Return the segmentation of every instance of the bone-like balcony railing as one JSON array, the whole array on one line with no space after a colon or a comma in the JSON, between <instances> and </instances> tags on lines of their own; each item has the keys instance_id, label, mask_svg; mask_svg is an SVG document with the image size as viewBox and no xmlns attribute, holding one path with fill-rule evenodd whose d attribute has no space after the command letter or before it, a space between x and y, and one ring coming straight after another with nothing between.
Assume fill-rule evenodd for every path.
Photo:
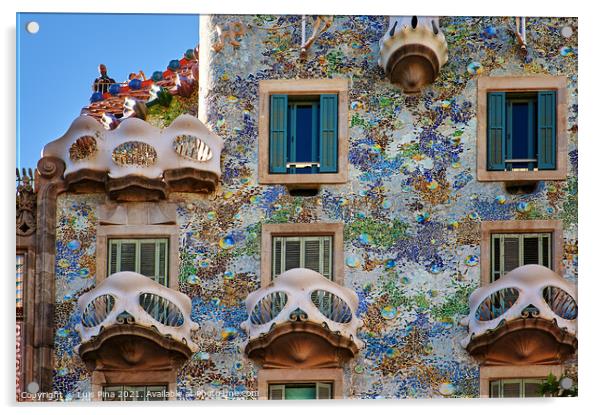
<instances>
[{"instance_id":1,"label":"bone-like balcony railing","mask_svg":"<svg viewBox=\"0 0 602 415\"><path fill-rule=\"evenodd\" d=\"M193 353L199 349L191 339L191 331L198 329L198 324L191 320L191 300L184 294L166 287L141 274L130 272L120 272L111 275L92 290L81 296L77 302L82 314L81 323L76 327L81 337L81 345L89 342L103 331L115 326L129 324L143 327L155 332L164 337L170 338L187 346Z\"/></svg>"},{"instance_id":2,"label":"bone-like balcony railing","mask_svg":"<svg viewBox=\"0 0 602 415\"><path fill-rule=\"evenodd\" d=\"M384 70L387 77L394 84L400 85L404 91L413 93L419 91L424 86L433 82L437 76L440 69L448 60L448 49L444 33L439 29L439 17L413 16L390 16L389 21L389 27L379 42L380 50L379 64Z\"/></svg>"},{"instance_id":3,"label":"bone-like balcony railing","mask_svg":"<svg viewBox=\"0 0 602 415\"><path fill-rule=\"evenodd\" d=\"M469 300L470 308L470 313L462 322L468 329L468 336L462 340L462 345L467 348L471 341L498 328L502 322L507 324L513 321L530 317L545 320L555 324L558 328L576 337L577 333L577 311L576 290L575 286L548 268L538 265L526 265L515 269L493 283L479 288L472 293Z\"/></svg>"},{"instance_id":4,"label":"bone-like balcony railing","mask_svg":"<svg viewBox=\"0 0 602 415\"><path fill-rule=\"evenodd\" d=\"M363 346L363 342L357 338L357 330L364 323L356 316L358 305L358 298L354 291L339 285L312 270L301 268L297 268L286 271L279 276L268 286L251 293L247 298L246 305L249 317L241 326L247 333L251 341L264 335L280 325L294 321L313 322L332 332L352 340L359 350Z\"/></svg>"},{"instance_id":5,"label":"bone-like balcony railing","mask_svg":"<svg viewBox=\"0 0 602 415\"><path fill-rule=\"evenodd\" d=\"M211 131L197 118L183 113L169 127L162 129L153 126L145 121L135 118L129 118L120 123L118 127L112 130L108 130L92 116L81 116L74 120L67 132L61 137L45 146L43 150L43 157L55 157L65 162L65 180L72 191L87 192L94 188L105 189L115 199L129 201L133 189L146 188L156 197L165 198L168 191L209 192L214 189L221 176L220 157L224 144L222 139Z\"/></svg>"}]
</instances>

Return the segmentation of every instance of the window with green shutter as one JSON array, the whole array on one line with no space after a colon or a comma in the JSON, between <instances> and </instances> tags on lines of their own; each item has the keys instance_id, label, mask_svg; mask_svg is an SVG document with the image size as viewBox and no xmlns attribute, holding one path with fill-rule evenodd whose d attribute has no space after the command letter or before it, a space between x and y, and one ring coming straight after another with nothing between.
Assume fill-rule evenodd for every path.
<instances>
[{"instance_id":1,"label":"window with green shutter","mask_svg":"<svg viewBox=\"0 0 602 415\"><path fill-rule=\"evenodd\" d=\"M270 173L293 174L305 174L336 173L338 169L338 94L305 95L299 96L279 94L270 95L270 141L269 145L270 163L269 169Z\"/></svg>"},{"instance_id":2,"label":"window with green shutter","mask_svg":"<svg viewBox=\"0 0 602 415\"><path fill-rule=\"evenodd\" d=\"M314 270L327 278L332 279L332 246L333 236L276 236L272 238L272 280L285 271L294 268L306 268Z\"/></svg>"},{"instance_id":3,"label":"window with green shutter","mask_svg":"<svg viewBox=\"0 0 602 415\"><path fill-rule=\"evenodd\" d=\"M168 285L168 239L109 239L109 275L113 274L117 272L128 271L137 272L150 278L163 285Z\"/></svg>"},{"instance_id":4,"label":"window with green shutter","mask_svg":"<svg viewBox=\"0 0 602 415\"><path fill-rule=\"evenodd\" d=\"M503 379L490 381L490 391L489 398L513 398L536 397L540 397L539 390L539 386L543 383L544 379L532 378L520 378L516 379Z\"/></svg>"},{"instance_id":5,"label":"window with green shutter","mask_svg":"<svg viewBox=\"0 0 602 415\"><path fill-rule=\"evenodd\" d=\"M332 399L332 383L313 382L311 383L281 384L269 384L269 400L297 400L320 399Z\"/></svg>"},{"instance_id":6,"label":"window with green shutter","mask_svg":"<svg viewBox=\"0 0 602 415\"><path fill-rule=\"evenodd\" d=\"M493 282L514 269L524 265L532 264L536 264L551 268L552 261L551 248L551 233L518 233L516 234L492 234L491 239L491 281Z\"/></svg>"},{"instance_id":7,"label":"window with green shutter","mask_svg":"<svg viewBox=\"0 0 602 415\"><path fill-rule=\"evenodd\" d=\"M511 93L507 92L488 92L487 97L487 170L494 171L523 171L556 170L556 91L536 91L532 92Z\"/></svg>"}]
</instances>

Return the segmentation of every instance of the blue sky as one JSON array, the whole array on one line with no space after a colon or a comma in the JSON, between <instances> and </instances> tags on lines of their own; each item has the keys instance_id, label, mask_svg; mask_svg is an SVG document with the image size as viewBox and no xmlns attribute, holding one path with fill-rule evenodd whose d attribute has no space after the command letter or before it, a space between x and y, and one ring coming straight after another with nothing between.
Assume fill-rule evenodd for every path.
<instances>
[{"instance_id":1,"label":"blue sky","mask_svg":"<svg viewBox=\"0 0 602 415\"><path fill-rule=\"evenodd\" d=\"M63 135L84 106L89 102L92 82L98 75L97 64L104 63L108 69L108 75L118 81L125 81L129 73L142 69L149 78L154 70L165 70L170 60L180 58L187 49L195 47L198 43L198 15L168 14L74 14L52 13L17 13L17 167L35 167L45 144ZM26 31L26 24L31 21L39 22L39 31L34 35Z\"/></svg>"}]
</instances>

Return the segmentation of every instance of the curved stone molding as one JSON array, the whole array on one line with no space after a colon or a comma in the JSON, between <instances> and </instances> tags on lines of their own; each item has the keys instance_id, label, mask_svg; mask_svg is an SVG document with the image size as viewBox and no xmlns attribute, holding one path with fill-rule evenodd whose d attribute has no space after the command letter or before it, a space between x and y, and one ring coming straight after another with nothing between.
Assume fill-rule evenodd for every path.
<instances>
[{"instance_id":1,"label":"curved stone molding","mask_svg":"<svg viewBox=\"0 0 602 415\"><path fill-rule=\"evenodd\" d=\"M538 265L527 265L515 269L493 283L479 288L472 293L469 300L470 314L461 323L468 327L468 334L461 343L473 357L490 364L533 364L552 363L564 360L575 351L577 344L577 299L575 286L548 268Z\"/></svg>"},{"instance_id":2,"label":"curved stone molding","mask_svg":"<svg viewBox=\"0 0 602 415\"><path fill-rule=\"evenodd\" d=\"M44 147L43 156L58 158L65 163L65 180L70 190L77 192L90 192L107 191L114 200L125 201L150 201L167 198L169 191L210 192L214 190L221 176L220 157L224 144L222 139L213 133L195 117L185 114L180 116L167 128L159 129L138 118L129 118L120 123L118 127L112 130L107 130L91 116L79 116L63 136ZM196 139L190 153L179 154L177 149L183 150L176 143L179 137L191 136Z\"/></svg>"},{"instance_id":3,"label":"curved stone molding","mask_svg":"<svg viewBox=\"0 0 602 415\"><path fill-rule=\"evenodd\" d=\"M88 343L95 344L94 349L101 348L98 339L102 337L106 339L116 336L114 332L135 336L135 332L147 333L143 335L160 345L172 340L180 344L177 348L185 351L188 357L194 352L198 351L198 347L191 339L191 331L198 329L198 324L191 320L191 301L186 295L161 285L147 277L133 272L120 272L111 275L96 287L79 298L78 305L83 317L84 324L78 324L76 328L81 338L81 343L77 348L82 355L89 349ZM137 326L131 330L122 328L125 326ZM98 301L110 297L110 308L108 305L109 301ZM172 324L176 319L179 324Z\"/></svg>"},{"instance_id":4,"label":"curved stone molding","mask_svg":"<svg viewBox=\"0 0 602 415\"><path fill-rule=\"evenodd\" d=\"M298 268L285 271L268 286L249 294L246 301L247 310L249 317L241 326L249 336L245 351L249 357L259 361L263 367L335 367L352 357L363 347L363 342L357 338L357 331L364 323L357 318L358 298L354 291L339 285L309 269Z\"/></svg>"},{"instance_id":5,"label":"curved stone molding","mask_svg":"<svg viewBox=\"0 0 602 415\"><path fill-rule=\"evenodd\" d=\"M417 92L424 86L434 82L441 67L448 61L448 49L445 37L439 26L439 17L400 16L390 16L389 27L379 43L380 49L379 65L383 68L388 79L394 84L398 84L405 92L412 93Z\"/></svg>"}]
</instances>

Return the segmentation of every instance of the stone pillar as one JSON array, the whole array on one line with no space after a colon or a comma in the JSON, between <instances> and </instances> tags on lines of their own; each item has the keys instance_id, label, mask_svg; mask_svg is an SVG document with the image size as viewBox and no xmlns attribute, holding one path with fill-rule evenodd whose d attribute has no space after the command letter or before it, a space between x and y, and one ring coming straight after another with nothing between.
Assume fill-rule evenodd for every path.
<instances>
[{"instance_id":1,"label":"stone pillar","mask_svg":"<svg viewBox=\"0 0 602 415\"><path fill-rule=\"evenodd\" d=\"M37 194L36 259L34 288L34 307L32 315L27 316L28 320L27 324L33 324L33 338L26 339L32 351L32 379L27 379L27 383L32 382L38 383L40 392L51 392L53 384L52 372L53 368L52 353L54 338L55 269L56 239L56 214L57 196L66 189L63 179L65 165L63 161L55 157L44 157L38 162L36 176Z\"/></svg>"}]
</instances>

